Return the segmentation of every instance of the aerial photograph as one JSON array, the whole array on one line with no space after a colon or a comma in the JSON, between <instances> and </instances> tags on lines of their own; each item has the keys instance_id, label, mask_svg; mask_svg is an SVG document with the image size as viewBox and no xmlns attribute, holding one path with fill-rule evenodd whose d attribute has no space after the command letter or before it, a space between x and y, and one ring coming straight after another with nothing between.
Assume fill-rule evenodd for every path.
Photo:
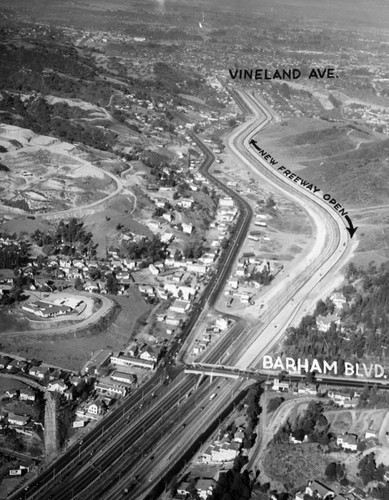
<instances>
[{"instance_id":1,"label":"aerial photograph","mask_svg":"<svg viewBox=\"0 0 389 500\"><path fill-rule=\"evenodd\" d=\"M389 500L389 0L0 0L0 500Z\"/></svg>"}]
</instances>

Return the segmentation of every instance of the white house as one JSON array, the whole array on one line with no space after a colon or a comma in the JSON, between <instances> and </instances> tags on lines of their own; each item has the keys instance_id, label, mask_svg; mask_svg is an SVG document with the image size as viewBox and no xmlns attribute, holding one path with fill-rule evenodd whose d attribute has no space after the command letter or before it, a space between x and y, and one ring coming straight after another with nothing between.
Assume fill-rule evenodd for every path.
<instances>
[{"instance_id":1,"label":"white house","mask_svg":"<svg viewBox=\"0 0 389 500\"><path fill-rule=\"evenodd\" d=\"M357 436L352 434L344 434L337 437L337 445L341 446L343 449L357 452Z\"/></svg>"},{"instance_id":2,"label":"white house","mask_svg":"<svg viewBox=\"0 0 389 500\"><path fill-rule=\"evenodd\" d=\"M105 406L103 402L99 400L96 400L88 406L88 413L90 413L94 415L101 415L103 412L105 408Z\"/></svg>"},{"instance_id":3,"label":"white house","mask_svg":"<svg viewBox=\"0 0 389 500\"><path fill-rule=\"evenodd\" d=\"M316 324L318 328L319 331L323 332L327 332L330 328L331 324L334 323L338 326L340 325L340 317L335 314L325 316L319 315L316 319Z\"/></svg>"}]
</instances>

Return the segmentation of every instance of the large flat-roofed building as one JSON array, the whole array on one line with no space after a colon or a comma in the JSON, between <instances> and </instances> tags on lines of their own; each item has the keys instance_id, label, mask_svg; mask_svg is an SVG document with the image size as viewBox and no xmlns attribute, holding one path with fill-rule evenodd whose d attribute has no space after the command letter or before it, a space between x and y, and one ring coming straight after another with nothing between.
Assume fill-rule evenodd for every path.
<instances>
[{"instance_id":1,"label":"large flat-roofed building","mask_svg":"<svg viewBox=\"0 0 389 500\"><path fill-rule=\"evenodd\" d=\"M96 370L94 371L98 374L99 369L103 367L108 365L110 358L112 355L112 351L111 351L107 349L102 349L99 351L95 352L89 361L87 362L82 371L87 374L92 367Z\"/></svg>"},{"instance_id":2,"label":"large flat-roofed building","mask_svg":"<svg viewBox=\"0 0 389 500\"><path fill-rule=\"evenodd\" d=\"M113 364L117 366L133 366L141 368L150 369L154 369L155 365L154 361L151 361L137 358L123 355L116 356L111 356L110 361Z\"/></svg>"},{"instance_id":3,"label":"large flat-roofed building","mask_svg":"<svg viewBox=\"0 0 389 500\"><path fill-rule=\"evenodd\" d=\"M118 371L114 371L110 376L112 380L119 382L130 385L134 383L135 382L135 378L133 374Z\"/></svg>"}]
</instances>

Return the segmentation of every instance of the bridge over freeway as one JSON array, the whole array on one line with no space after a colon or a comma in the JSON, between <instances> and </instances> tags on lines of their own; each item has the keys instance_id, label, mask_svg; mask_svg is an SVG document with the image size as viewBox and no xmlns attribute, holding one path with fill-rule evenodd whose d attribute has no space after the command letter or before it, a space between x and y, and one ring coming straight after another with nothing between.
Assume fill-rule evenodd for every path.
<instances>
[{"instance_id":1,"label":"bridge over freeway","mask_svg":"<svg viewBox=\"0 0 389 500\"><path fill-rule=\"evenodd\" d=\"M204 376L210 376L212 381L213 377L220 377L238 379L238 378L251 379L258 381L264 381L277 378L281 379L285 379L292 383L306 382L307 374L291 373L281 371L281 372L269 370L243 369L236 367L217 364L197 363L193 363L185 365L185 373L198 374ZM385 378L377 379L373 378L338 375L333 376L317 374L319 375L314 374L312 382L319 385L353 387L358 388L375 387L380 389L389 390L389 380Z\"/></svg>"},{"instance_id":2,"label":"bridge over freeway","mask_svg":"<svg viewBox=\"0 0 389 500\"><path fill-rule=\"evenodd\" d=\"M237 367L231 366L227 366L218 364L198 363L193 363L185 365L185 373L204 375L210 376L212 381L213 377L234 378L232 379L244 378L246 379L251 378L257 380L267 380L267 374L263 374L256 370L245 370Z\"/></svg>"}]
</instances>

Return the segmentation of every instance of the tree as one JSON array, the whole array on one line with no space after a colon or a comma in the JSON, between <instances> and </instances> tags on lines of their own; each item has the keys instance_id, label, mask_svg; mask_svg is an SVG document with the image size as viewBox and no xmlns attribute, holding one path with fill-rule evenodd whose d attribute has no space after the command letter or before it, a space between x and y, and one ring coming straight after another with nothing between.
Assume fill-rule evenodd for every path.
<instances>
[{"instance_id":1,"label":"tree","mask_svg":"<svg viewBox=\"0 0 389 500\"><path fill-rule=\"evenodd\" d=\"M110 294L116 295L118 293L119 289L119 283L115 275L113 273L108 275L106 284L107 292Z\"/></svg>"},{"instance_id":2,"label":"tree","mask_svg":"<svg viewBox=\"0 0 389 500\"><path fill-rule=\"evenodd\" d=\"M267 410L270 413L276 410L285 400L285 398L281 397L276 397L271 399L270 399L268 403Z\"/></svg>"},{"instance_id":3,"label":"tree","mask_svg":"<svg viewBox=\"0 0 389 500\"><path fill-rule=\"evenodd\" d=\"M265 207L268 209L272 209L275 208L276 204L272 196L271 196L267 199Z\"/></svg>"},{"instance_id":4,"label":"tree","mask_svg":"<svg viewBox=\"0 0 389 500\"><path fill-rule=\"evenodd\" d=\"M78 275L75 280L74 286L76 290L80 291L83 290L83 283L80 277Z\"/></svg>"},{"instance_id":5,"label":"tree","mask_svg":"<svg viewBox=\"0 0 389 500\"><path fill-rule=\"evenodd\" d=\"M331 464L330 462L326 468L325 473L329 480L334 481L337 479L337 473L338 463L334 462L331 462Z\"/></svg>"}]
</instances>

